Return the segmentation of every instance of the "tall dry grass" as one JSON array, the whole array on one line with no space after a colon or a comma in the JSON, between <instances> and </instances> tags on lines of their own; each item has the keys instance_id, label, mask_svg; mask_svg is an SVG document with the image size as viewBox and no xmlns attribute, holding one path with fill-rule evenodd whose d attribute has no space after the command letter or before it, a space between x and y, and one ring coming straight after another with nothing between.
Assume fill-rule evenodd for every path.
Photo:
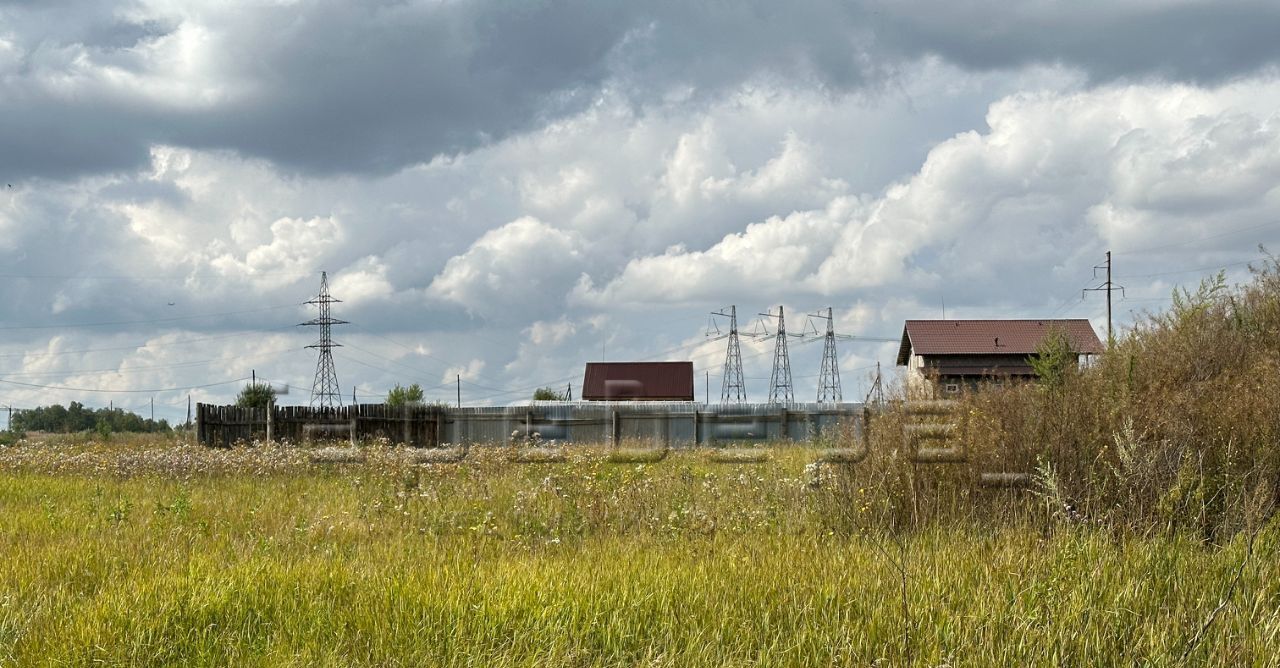
<instances>
[{"instance_id":1,"label":"tall dry grass","mask_svg":"<svg viewBox=\"0 0 1280 668\"><path fill-rule=\"evenodd\" d=\"M1280 496L1280 265L1274 260L1255 270L1251 283L1229 287L1220 276L1205 280L1197 290L1177 293L1169 310L1144 317L1097 360L1041 382L986 387L964 395L954 416L924 417L910 415L901 402L871 420L868 436L872 454L866 462L842 469L839 482L850 507L868 506L868 519L878 526L909 526L961 518L969 521L1003 523L1016 516L1047 524L1090 524L1132 535L1185 531L1213 543L1259 525L1273 514ZM954 422L958 429L951 445L965 450L964 463L913 464L903 425L920 422ZM1032 495L979 486L982 473L1028 474Z\"/></svg>"}]
</instances>

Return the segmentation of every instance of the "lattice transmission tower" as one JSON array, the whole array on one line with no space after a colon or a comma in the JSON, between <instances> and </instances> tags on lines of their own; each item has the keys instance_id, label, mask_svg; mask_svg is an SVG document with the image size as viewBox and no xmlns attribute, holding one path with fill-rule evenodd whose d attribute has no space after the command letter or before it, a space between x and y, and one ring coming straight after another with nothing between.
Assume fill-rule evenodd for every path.
<instances>
[{"instance_id":1,"label":"lattice transmission tower","mask_svg":"<svg viewBox=\"0 0 1280 668\"><path fill-rule=\"evenodd\" d=\"M826 329L824 339L824 348L817 393L817 399L818 403L838 402L842 401L842 393L833 317L832 308L828 307L825 314L811 314L810 318L826 319Z\"/></svg>"},{"instance_id":2,"label":"lattice transmission tower","mask_svg":"<svg viewBox=\"0 0 1280 668\"><path fill-rule=\"evenodd\" d=\"M736 306L729 306L727 314L724 309L712 312L712 316L725 317L729 319L729 328L727 348L722 377L722 389L720 398L721 402L745 402L747 397L744 382L736 310Z\"/></svg>"},{"instance_id":3,"label":"lattice transmission tower","mask_svg":"<svg viewBox=\"0 0 1280 668\"><path fill-rule=\"evenodd\" d=\"M779 314L765 313L758 314L763 317L778 319L775 337L774 361L770 380L769 403L774 404L780 403L789 404L794 402L794 397L787 342L787 335L785 325L785 315L783 307L779 306Z\"/></svg>"},{"instance_id":4,"label":"lattice transmission tower","mask_svg":"<svg viewBox=\"0 0 1280 668\"><path fill-rule=\"evenodd\" d=\"M342 345L332 342L331 325L348 324L348 321L333 318L331 314L331 305L342 301L330 296L327 282L327 272L322 272L320 293L303 304L318 306L319 316L298 326L319 326L320 336L317 342L305 347L320 350L312 387L310 405L314 407L333 407L343 405L331 349Z\"/></svg>"}]
</instances>

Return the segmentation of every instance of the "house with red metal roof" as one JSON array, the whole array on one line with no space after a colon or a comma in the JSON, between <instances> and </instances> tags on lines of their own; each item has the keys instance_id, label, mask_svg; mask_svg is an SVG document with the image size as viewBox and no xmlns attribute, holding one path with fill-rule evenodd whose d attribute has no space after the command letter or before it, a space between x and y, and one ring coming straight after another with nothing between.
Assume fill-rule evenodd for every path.
<instances>
[{"instance_id":1,"label":"house with red metal roof","mask_svg":"<svg viewBox=\"0 0 1280 668\"><path fill-rule=\"evenodd\" d=\"M1036 356L1038 346L1051 331L1057 330L1065 334L1078 361L1081 355L1101 354L1103 346L1087 319L1020 320L906 320L897 359L897 365L907 367L908 386L920 387L933 380L944 394L959 392L962 388L975 386L983 380L1001 381L1010 378L1033 379L1037 376L1029 361Z\"/></svg>"},{"instance_id":2,"label":"house with red metal roof","mask_svg":"<svg viewBox=\"0 0 1280 668\"><path fill-rule=\"evenodd\" d=\"M694 370L692 361L676 361L672 362L587 362L580 398L586 401L694 401Z\"/></svg>"}]
</instances>

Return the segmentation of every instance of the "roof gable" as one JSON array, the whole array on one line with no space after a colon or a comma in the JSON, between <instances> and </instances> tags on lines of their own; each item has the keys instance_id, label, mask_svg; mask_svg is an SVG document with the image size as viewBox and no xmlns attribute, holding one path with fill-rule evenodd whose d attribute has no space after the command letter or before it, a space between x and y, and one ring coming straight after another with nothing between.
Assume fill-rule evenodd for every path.
<instances>
[{"instance_id":1,"label":"roof gable","mask_svg":"<svg viewBox=\"0 0 1280 668\"><path fill-rule=\"evenodd\" d=\"M1035 353L1039 344L1050 331L1056 328L1064 332L1071 343L1072 351L1081 354L1099 354L1104 349L1088 319L1020 320L906 320L897 362L900 366L907 364L910 355L957 355L966 354L1029 355Z\"/></svg>"}]
</instances>

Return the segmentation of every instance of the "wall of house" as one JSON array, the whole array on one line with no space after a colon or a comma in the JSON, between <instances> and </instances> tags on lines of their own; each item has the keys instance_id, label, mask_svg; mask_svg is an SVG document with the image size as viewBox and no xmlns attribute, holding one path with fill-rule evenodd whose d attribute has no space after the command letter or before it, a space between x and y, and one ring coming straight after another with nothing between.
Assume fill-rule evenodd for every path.
<instances>
[{"instance_id":1,"label":"wall of house","mask_svg":"<svg viewBox=\"0 0 1280 668\"><path fill-rule=\"evenodd\" d=\"M932 396L933 388L926 374L924 356L913 354L908 358L907 371L905 378L906 390L911 397L921 397Z\"/></svg>"}]
</instances>

